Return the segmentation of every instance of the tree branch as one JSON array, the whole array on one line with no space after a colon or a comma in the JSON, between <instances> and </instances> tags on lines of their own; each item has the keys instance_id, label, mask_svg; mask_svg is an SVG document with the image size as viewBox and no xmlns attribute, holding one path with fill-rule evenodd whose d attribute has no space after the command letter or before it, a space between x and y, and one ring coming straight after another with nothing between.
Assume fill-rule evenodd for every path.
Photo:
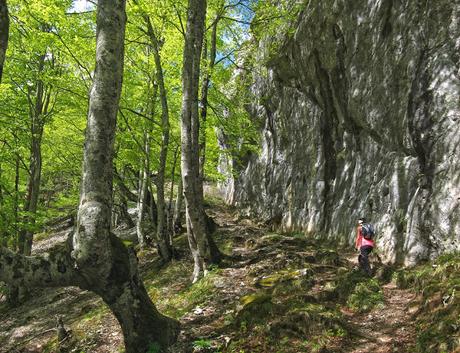
<instances>
[{"instance_id":1,"label":"tree branch","mask_svg":"<svg viewBox=\"0 0 460 353\"><path fill-rule=\"evenodd\" d=\"M58 37L60 41L66 49L69 54L75 61L79 67L85 71L89 79L91 83L92 81L92 77L91 73L88 68L83 65L73 53L64 41L62 37L56 32L51 32L54 34ZM89 90L89 86L86 85L86 80L84 80L85 85Z\"/></svg>"},{"instance_id":2,"label":"tree branch","mask_svg":"<svg viewBox=\"0 0 460 353\"><path fill-rule=\"evenodd\" d=\"M25 256L14 252L4 247L0 247L0 281L4 281L8 284L16 286L29 288L34 287L54 287L75 285L84 287L84 280L78 273L75 268L74 263L70 256L71 252L71 243L72 233L70 233L66 243L57 245L46 254L41 256Z\"/></svg>"}]
</instances>

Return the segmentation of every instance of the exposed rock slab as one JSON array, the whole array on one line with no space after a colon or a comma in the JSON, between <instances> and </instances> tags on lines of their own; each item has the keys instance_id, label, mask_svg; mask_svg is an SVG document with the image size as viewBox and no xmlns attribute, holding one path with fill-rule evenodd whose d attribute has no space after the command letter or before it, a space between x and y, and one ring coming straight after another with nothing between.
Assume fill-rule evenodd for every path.
<instances>
[{"instance_id":1,"label":"exposed rock slab","mask_svg":"<svg viewBox=\"0 0 460 353\"><path fill-rule=\"evenodd\" d=\"M300 15L293 32L275 45L267 41L259 43L259 62L266 74L255 76L252 88L254 102L249 109L253 117L261 122L261 152L249 159L238 178L229 183L228 201L284 230L302 230L325 235L351 244L354 237L354 226L358 216L365 215L374 222L378 231L378 245L387 260L409 264L449 251L460 250L460 81L459 72L460 34L460 2L444 0L426 2L383 0L366 1L310 0Z\"/></svg>"}]
</instances>

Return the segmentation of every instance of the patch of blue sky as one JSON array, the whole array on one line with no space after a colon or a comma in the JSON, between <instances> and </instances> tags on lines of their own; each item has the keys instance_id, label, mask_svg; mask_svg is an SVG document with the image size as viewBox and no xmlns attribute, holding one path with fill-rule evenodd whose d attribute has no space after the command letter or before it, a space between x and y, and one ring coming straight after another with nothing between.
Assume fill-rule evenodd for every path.
<instances>
[{"instance_id":1,"label":"patch of blue sky","mask_svg":"<svg viewBox=\"0 0 460 353\"><path fill-rule=\"evenodd\" d=\"M81 0L74 0L71 7L69 12L74 13L80 13L94 10L96 6L95 1Z\"/></svg>"},{"instance_id":2,"label":"patch of blue sky","mask_svg":"<svg viewBox=\"0 0 460 353\"><path fill-rule=\"evenodd\" d=\"M250 39L251 35L251 30L250 26L255 14L254 9L259 0L235 0L229 1L229 5L233 2L236 6L232 7L231 13L229 13L226 17L232 21L232 28L225 31L222 38L223 44L223 48L216 53L216 62L222 62L225 68L235 62L236 58L235 57L238 50L236 48L241 47L242 43Z\"/></svg>"}]
</instances>

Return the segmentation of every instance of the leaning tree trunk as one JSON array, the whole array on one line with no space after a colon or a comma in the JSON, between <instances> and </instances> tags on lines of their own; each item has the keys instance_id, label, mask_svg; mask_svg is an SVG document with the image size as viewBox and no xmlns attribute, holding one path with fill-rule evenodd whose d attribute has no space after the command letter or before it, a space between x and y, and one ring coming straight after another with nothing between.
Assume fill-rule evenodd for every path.
<instances>
[{"instance_id":1,"label":"leaning tree trunk","mask_svg":"<svg viewBox=\"0 0 460 353\"><path fill-rule=\"evenodd\" d=\"M202 274L206 274L208 265L216 259L213 255L209 236L206 231L205 216L203 202L203 187L199 171L199 127L198 104L198 92L200 65L200 61L206 11L206 0L189 0L183 60L182 87L181 141L181 165L184 194L186 205L186 212L188 239L194 261L194 268L192 281L196 282Z\"/></svg>"},{"instance_id":2,"label":"leaning tree trunk","mask_svg":"<svg viewBox=\"0 0 460 353\"><path fill-rule=\"evenodd\" d=\"M73 239L74 247L72 255L79 273L86 280L86 287L99 294L117 317L122 329L127 353L145 352L155 343L164 349L176 339L178 332L178 322L160 314L151 301L138 274L136 258L110 230L112 194L113 150L117 111L121 90L123 70L124 34L126 20L125 9L125 0L99 0L97 14L97 33L96 66L94 80L90 95L89 109L84 154L84 169L76 232Z\"/></svg>"},{"instance_id":3,"label":"leaning tree trunk","mask_svg":"<svg viewBox=\"0 0 460 353\"><path fill-rule=\"evenodd\" d=\"M6 51L8 46L9 26L9 20L8 9L6 0L0 0L0 84L2 81L3 68L6 55Z\"/></svg>"}]
</instances>

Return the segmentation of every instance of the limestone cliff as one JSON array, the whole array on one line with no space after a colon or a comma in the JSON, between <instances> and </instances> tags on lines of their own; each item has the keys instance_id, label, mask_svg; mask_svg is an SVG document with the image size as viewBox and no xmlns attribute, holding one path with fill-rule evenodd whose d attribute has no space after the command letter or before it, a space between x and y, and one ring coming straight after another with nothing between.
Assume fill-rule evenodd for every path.
<instances>
[{"instance_id":1,"label":"limestone cliff","mask_svg":"<svg viewBox=\"0 0 460 353\"><path fill-rule=\"evenodd\" d=\"M229 201L245 208L253 214L286 230L303 230L343 239L351 245L357 216L363 215L372 220L378 231L378 245L387 260L410 264L446 251L460 250L460 65L460 0L419 1L415 0L309 0L299 15L293 32L285 37L275 51L268 41L259 42L259 62L263 63L266 74L255 76L251 89L255 100L249 109L253 118L262 121L260 153L251 156L229 188Z\"/></svg>"}]
</instances>

